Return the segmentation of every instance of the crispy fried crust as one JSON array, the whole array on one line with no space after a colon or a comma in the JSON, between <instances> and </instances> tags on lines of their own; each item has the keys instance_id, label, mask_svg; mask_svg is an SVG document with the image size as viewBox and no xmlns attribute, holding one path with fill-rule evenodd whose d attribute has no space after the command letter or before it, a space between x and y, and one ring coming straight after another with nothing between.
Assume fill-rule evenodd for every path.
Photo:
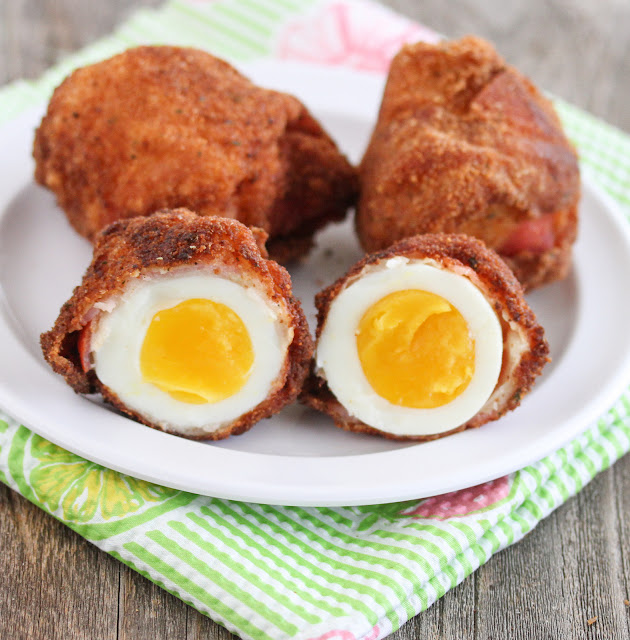
<instances>
[{"instance_id":1,"label":"crispy fried crust","mask_svg":"<svg viewBox=\"0 0 630 640\"><path fill-rule=\"evenodd\" d=\"M148 215L161 208L187 207L201 215L223 215L265 230L270 235L272 255L287 260L300 257L311 245L313 233L328 222L342 219L357 197L357 174L324 130L297 99L286 94L258 88L225 62L197 49L145 46L131 49L108 60L75 71L55 91L34 140L35 180L51 189L75 230L91 240L107 224L122 218Z\"/></svg>"},{"instance_id":2,"label":"crispy fried crust","mask_svg":"<svg viewBox=\"0 0 630 640\"><path fill-rule=\"evenodd\" d=\"M331 416L338 427L346 430L378 435L397 440L429 441L471 428L475 428L498 418L519 405L522 398L529 390L547 362L549 350L542 328L524 299L522 288L510 270L494 251L489 250L482 242L468 236L451 234L428 234L405 239L385 250L367 256L352 267L348 273L316 296L316 304L318 311L317 340L322 333L331 304L340 292L365 273L383 261L396 256L402 256L415 260L430 260L448 270L468 278L484 295L493 307L502 325L504 348L502 368L495 390L480 412L470 420L448 432L423 436L402 436L385 432L367 425L349 414L332 393L324 377L317 372L314 365L300 397L301 402Z\"/></svg>"},{"instance_id":3,"label":"crispy fried crust","mask_svg":"<svg viewBox=\"0 0 630 640\"><path fill-rule=\"evenodd\" d=\"M139 217L115 222L98 235L95 242L93 259L82 281L62 308L53 328L40 336L44 356L55 372L63 375L70 386L78 393L100 392L107 401L135 419L149 426L194 439L220 439L245 432L258 421L274 414L297 397L307 373L313 349L313 343L299 302L293 297L290 278L285 269L266 257L264 246L266 235L262 230L251 230L237 221L218 217L199 217L185 209L161 210L148 218ZM273 301L286 307L285 321L294 332L281 373L269 396L252 410L215 432L186 434L154 424L128 407L108 388L99 381L93 369L83 372L78 344L82 329L99 314L94 304L112 299L123 293L128 284L141 276L159 275L182 268L187 269L207 269L247 286L255 286Z\"/></svg>"},{"instance_id":4,"label":"crispy fried crust","mask_svg":"<svg viewBox=\"0 0 630 640\"><path fill-rule=\"evenodd\" d=\"M506 65L488 42L469 36L461 40L435 45L421 43L405 46L392 62L377 124L360 167L361 194L356 220L357 230L364 249L369 252L385 248L400 239L421 233L462 233L478 237L504 257L526 290L565 277L571 262L571 244L575 241L580 184L576 153L561 129L561 124L550 102L518 71Z\"/></svg>"}]
</instances>

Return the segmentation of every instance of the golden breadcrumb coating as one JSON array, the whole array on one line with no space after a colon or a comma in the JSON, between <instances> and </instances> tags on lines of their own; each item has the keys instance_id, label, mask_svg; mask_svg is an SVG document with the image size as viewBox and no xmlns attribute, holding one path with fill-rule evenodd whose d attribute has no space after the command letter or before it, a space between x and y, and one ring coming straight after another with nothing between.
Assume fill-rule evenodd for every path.
<instances>
[{"instance_id":1,"label":"golden breadcrumb coating","mask_svg":"<svg viewBox=\"0 0 630 640\"><path fill-rule=\"evenodd\" d=\"M480 241L469 236L453 234L426 234L405 239L385 250L367 256L352 267L348 273L317 295L318 322L316 336L318 340L325 325L331 304L340 292L376 265L393 257L402 256L409 259L433 261L445 269L466 277L478 288L494 309L502 327L504 347L501 371L495 389L482 409L469 421L447 432L421 436L403 436L385 432L367 425L347 412L330 390L324 377L313 367L300 398L301 402L331 416L337 426L346 430L378 435L397 440L429 441L471 428L475 428L498 418L518 406L549 359L549 349L542 329L523 297L523 289L510 270L496 253L489 249Z\"/></svg>"},{"instance_id":2,"label":"golden breadcrumb coating","mask_svg":"<svg viewBox=\"0 0 630 640\"><path fill-rule=\"evenodd\" d=\"M563 133L561 124L550 102L519 72L505 63L488 42L469 36L461 40L433 45L422 43L404 46L392 62L377 124L360 167L361 195L355 224L365 251L380 250L407 236L434 232L462 233L478 237L505 259L526 290L563 278L570 267L571 247L576 235L580 182L576 152Z\"/></svg>"},{"instance_id":3,"label":"golden breadcrumb coating","mask_svg":"<svg viewBox=\"0 0 630 640\"><path fill-rule=\"evenodd\" d=\"M138 217L115 222L96 236L94 256L80 286L76 287L71 298L64 304L52 329L41 336L43 355L55 372L63 375L70 386L78 393L100 392L106 400L138 421L150 426L195 439L220 439L245 432L258 421L274 414L297 397L308 371L313 345L306 321L299 302L293 297L290 278L285 269L268 258L263 245L267 235L261 230L251 230L235 220L213 216L200 217L185 209L159 211L149 217ZM81 342L84 331L91 332L100 312L96 304L123 294L128 285L139 278L156 277L164 278L169 271L175 273L181 269L213 273L261 291L273 302L279 302L287 311L281 319L294 331L280 375L267 398L253 409L213 433L183 434L174 429L163 429L127 407L111 390L99 381L94 370L85 366L81 349Z\"/></svg>"},{"instance_id":4,"label":"golden breadcrumb coating","mask_svg":"<svg viewBox=\"0 0 630 640\"><path fill-rule=\"evenodd\" d=\"M309 249L314 232L330 221L342 219L357 197L357 173L319 124L294 96L259 88L225 62L201 50L164 46L146 46L131 49L110 59L76 70L55 91L34 140L35 180L52 190L75 230L92 241L98 231L117 219L148 215L161 208L187 207L201 215L222 215L265 230L271 236L268 247L272 256L284 261L302 256Z\"/></svg>"}]
</instances>

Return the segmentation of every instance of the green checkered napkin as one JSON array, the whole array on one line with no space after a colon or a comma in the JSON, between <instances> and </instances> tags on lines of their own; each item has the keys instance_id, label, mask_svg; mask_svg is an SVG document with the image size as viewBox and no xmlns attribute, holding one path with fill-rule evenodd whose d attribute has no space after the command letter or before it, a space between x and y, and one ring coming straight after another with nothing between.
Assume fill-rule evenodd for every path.
<instances>
[{"instance_id":1,"label":"green checkered napkin","mask_svg":"<svg viewBox=\"0 0 630 640\"><path fill-rule=\"evenodd\" d=\"M164 488L111 471L57 447L0 412L0 480L110 554L244 638L265 639L290 638L340 640L383 638L452 588L501 549L519 540L547 515L630 449L630 395L628 391L597 423L563 449L511 475L477 487L436 498L368 507L324 508L275 507L215 499ZM156 11L144 11L136 14L113 35L64 60L36 82L17 82L0 90L0 125L43 100L70 70L139 43L170 43L203 47L233 59L246 60L261 56L301 57L357 66L356 42L365 42L360 33L370 21L406 40L421 36L423 30L380 6L360 0L326 2L242 0L191 3L173 2ZM569 133L595 179L630 213L630 137L565 103L556 104ZM362 55L374 61L373 50Z\"/></svg>"}]
</instances>

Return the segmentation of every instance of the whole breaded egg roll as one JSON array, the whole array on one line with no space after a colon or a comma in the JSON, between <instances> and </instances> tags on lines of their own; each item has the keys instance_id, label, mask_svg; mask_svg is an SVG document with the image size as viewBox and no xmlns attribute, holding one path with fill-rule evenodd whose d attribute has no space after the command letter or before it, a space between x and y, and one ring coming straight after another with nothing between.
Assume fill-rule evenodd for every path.
<instances>
[{"instance_id":1,"label":"whole breaded egg roll","mask_svg":"<svg viewBox=\"0 0 630 640\"><path fill-rule=\"evenodd\" d=\"M338 149L333 140L299 100L287 94L258 87L228 63L202 50L169 46L136 47L103 61L75 70L55 91L34 139L35 180L52 190L75 230L92 241L97 232L115 220L149 214L161 208L187 207L202 216L217 212L268 232L268 249L273 258L283 262L303 256L309 249L314 233L329 222L342 219L357 198L357 173Z\"/></svg>"},{"instance_id":2,"label":"whole breaded egg roll","mask_svg":"<svg viewBox=\"0 0 630 640\"><path fill-rule=\"evenodd\" d=\"M361 194L355 223L363 248L369 252L384 249L400 239L422 233L460 233L477 237L503 257L526 291L566 277L571 263L571 249L576 236L580 182L577 154L564 133L552 104L520 72L506 64L489 43L474 37L434 45L421 42L403 47L392 62L376 126L360 167Z\"/></svg>"}]
</instances>

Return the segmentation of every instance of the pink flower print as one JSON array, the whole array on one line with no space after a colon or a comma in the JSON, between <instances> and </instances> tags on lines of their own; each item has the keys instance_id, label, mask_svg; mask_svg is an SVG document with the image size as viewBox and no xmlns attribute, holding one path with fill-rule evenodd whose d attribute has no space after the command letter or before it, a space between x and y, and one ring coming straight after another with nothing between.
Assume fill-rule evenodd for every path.
<instances>
[{"instance_id":1,"label":"pink flower print","mask_svg":"<svg viewBox=\"0 0 630 640\"><path fill-rule=\"evenodd\" d=\"M303 16L292 22L280 33L277 54L279 58L334 65L343 65L366 71L386 72L392 58L404 43L418 41L437 42L440 38L438 34L401 16L386 8L371 2L346 0L332 2L326 5L317 14Z\"/></svg>"},{"instance_id":2,"label":"pink flower print","mask_svg":"<svg viewBox=\"0 0 630 640\"><path fill-rule=\"evenodd\" d=\"M443 520L452 517L463 516L492 506L509 495L511 485L510 476L505 476L498 479L469 488L460 490L429 498L423 501L418 505L400 514L417 518L431 518Z\"/></svg>"},{"instance_id":3,"label":"pink flower print","mask_svg":"<svg viewBox=\"0 0 630 640\"><path fill-rule=\"evenodd\" d=\"M356 636L352 632L345 630L332 630L320 636L308 640L357 640ZM377 624L369 633L369 634L363 637L363 640L375 640L379 635L380 631Z\"/></svg>"}]
</instances>

